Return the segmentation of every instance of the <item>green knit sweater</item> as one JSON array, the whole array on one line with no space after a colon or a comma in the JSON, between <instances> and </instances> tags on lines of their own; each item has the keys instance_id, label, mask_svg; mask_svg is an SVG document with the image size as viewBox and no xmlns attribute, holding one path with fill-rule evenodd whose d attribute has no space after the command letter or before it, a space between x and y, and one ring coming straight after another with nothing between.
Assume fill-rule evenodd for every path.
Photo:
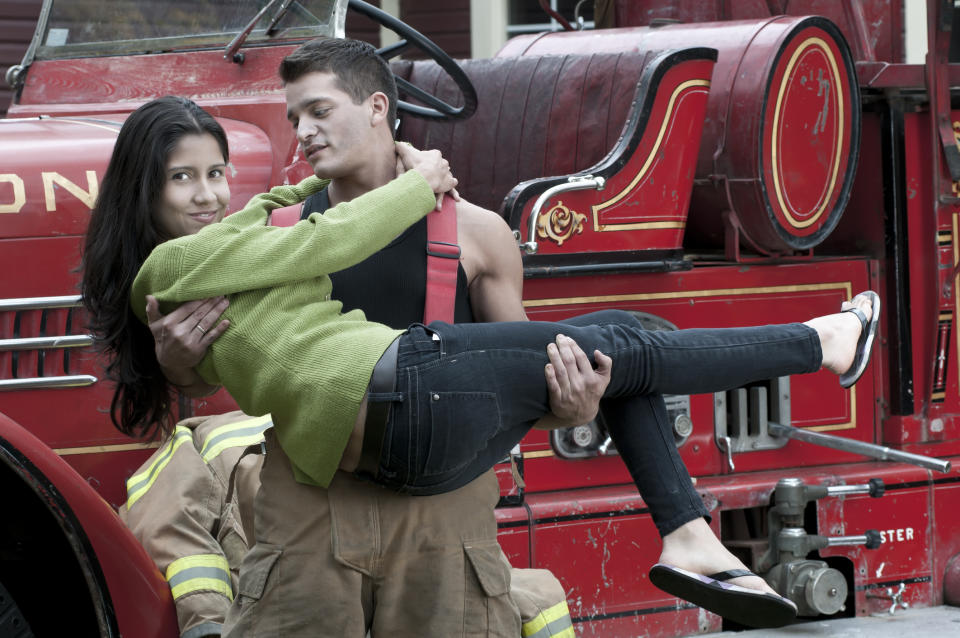
<instances>
[{"instance_id":1,"label":"green knit sweater","mask_svg":"<svg viewBox=\"0 0 960 638\"><path fill-rule=\"evenodd\" d=\"M280 186L253 198L243 210L194 234L169 241L156 247L139 271L131 291L132 309L145 324L145 295L155 295L164 314L186 301L228 294L231 303L223 316L232 323L226 332L213 343L197 369L205 382L223 385L245 413L256 416L271 413L281 445L293 463L297 481L326 487L336 471L354 424L373 369L380 356L401 332L367 321L359 309L341 315L341 303L331 299L332 283L327 275L360 262L386 246L398 234L432 210L436 202L431 188L420 174L410 170L387 185L286 228L265 226L270 210L298 203L329 183L311 176L296 186Z\"/></svg>"}]
</instances>

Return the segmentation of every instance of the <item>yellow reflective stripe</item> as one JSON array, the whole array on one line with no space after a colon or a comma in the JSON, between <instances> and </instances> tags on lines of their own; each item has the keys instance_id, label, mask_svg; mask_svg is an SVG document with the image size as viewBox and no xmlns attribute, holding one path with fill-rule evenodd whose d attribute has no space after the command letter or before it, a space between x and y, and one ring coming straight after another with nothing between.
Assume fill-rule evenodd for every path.
<instances>
[{"instance_id":1,"label":"yellow reflective stripe","mask_svg":"<svg viewBox=\"0 0 960 638\"><path fill-rule=\"evenodd\" d=\"M543 611L534 618L522 625L522 638L576 638L566 601L561 602Z\"/></svg>"},{"instance_id":2,"label":"yellow reflective stripe","mask_svg":"<svg viewBox=\"0 0 960 638\"><path fill-rule=\"evenodd\" d=\"M266 415L229 424L219 427L210 432L204 442L200 453L205 462L210 462L224 450L233 447L247 446L264 441L263 431L272 425L272 419L270 415Z\"/></svg>"},{"instance_id":3,"label":"yellow reflective stripe","mask_svg":"<svg viewBox=\"0 0 960 638\"><path fill-rule=\"evenodd\" d=\"M154 461L145 471L128 479L126 483L128 496L127 506L129 510L136 501L144 495L153 484L163 469L169 462L174 453L183 443L192 441L191 431L187 428L182 426L176 426L172 438L166 445Z\"/></svg>"},{"instance_id":4,"label":"yellow reflective stripe","mask_svg":"<svg viewBox=\"0 0 960 638\"><path fill-rule=\"evenodd\" d=\"M172 562L168 567L165 575L175 600L185 595L200 591L211 591L219 593L232 600L233 596L229 567L228 563L224 557L216 554L203 554L183 557Z\"/></svg>"}]
</instances>

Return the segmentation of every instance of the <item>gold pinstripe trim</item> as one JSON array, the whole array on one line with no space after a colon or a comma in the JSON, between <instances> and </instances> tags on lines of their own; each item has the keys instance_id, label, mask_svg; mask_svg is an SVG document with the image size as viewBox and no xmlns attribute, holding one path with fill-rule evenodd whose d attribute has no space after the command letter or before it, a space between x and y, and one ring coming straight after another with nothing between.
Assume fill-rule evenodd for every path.
<instances>
[{"instance_id":1,"label":"gold pinstripe trim","mask_svg":"<svg viewBox=\"0 0 960 638\"><path fill-rule=\"evenodd\" d=\"M159 448L164 443L159 441L153 442L94 446L67 448L56 448L51 451L62 456L84 454L107 453Z\"/></svg>"},{"instance_id":2,"label":"gold pinstripe trim","mask_svg":"<svg viewBox=\"0 0 960 638\"><path fill-rule=\"evenodd\" d=\"M777 145L778 141L780 116L783 99L791 72L798 58L803 51L812 46L820 48L828 59L833 76L835 87L840 87L840 74L833 53L825 41L818 37L811 37L804 41L791 56L779 88L772 127L771 152L771 173L778 202L787 221L791 226L800 229L809 227L821 217L830 201L835 188L842 154L845 107L843 92L838 89L836 93L837 99L838 142L834 154L831 177L827 192L822 205L811 218L801 221L795 219L786 205L779 178Z\"/></svg>"},{"instance_id":3,"label":"gold pinstripe trim","mask_svg":"<svg viewBox=\"0 0 960 638\"><path fill-rule=\"evenodd\" d=\"M523 307L530 308L599 303L612 303L636 301L647 301L683 298L698 298L753 295L758 294L776 294L792 292L813 292L831 290L840 290L848 300L852 297L852 281L844 282L829 282L814 284L800 284L743 288L709 289L676 292L654 293L632 293L628 294L524 300ZM802 429L821 432L855 429L857 425L856 415L857 401L857 388L855 384L849 392L850 420L845 423L806 427ZM536 458L553 455L552 451L524 453L524 458ZM958 214L954 214L954 224L957 225ZM960 339L958 339L958 356L960 356ZM958 311L960 313L960 299L957 299ZM957 281L960 286L960 274Z\"/></svg>"},{"instance_id":4,"label":"gold pinstripe trim","mask_svg":"<svg viewBox=\"0 0 960 638\"><path fill-rule=\"evenodd\" d=\"M682 298L696 298L730 296L744 296L754 294L777 294L787 292L810 292L839 289L843 291L848 299L852 296L852 282L829 282L818 284L805 284L744 288L711 289L676 292L652 293L634 293L614 295L523 300L524 308L545 307L594 303L608 303L630 301L645 301Z\"/></svg>"},{"instance_id":5,"label":"gold pinstripe trim","mask_svg":"<svg viewBox=\"0 0 960 638\"><path fill-rule=\"evenodd\" d=\"M709 80L695 79L680 83L670 96L666 111L652 149L638 172L627 186L610 199L592 206L594 231L599 232L645 229L685 228L685 221L654 222L639 222L623 224L611 224L601 225L599 221L599 212L612 206L628 196L642 179L650 168L660 149L678 97L683 92L692 87L700 87L707 88L711 85Z\"/></svg>"}]
</instances>

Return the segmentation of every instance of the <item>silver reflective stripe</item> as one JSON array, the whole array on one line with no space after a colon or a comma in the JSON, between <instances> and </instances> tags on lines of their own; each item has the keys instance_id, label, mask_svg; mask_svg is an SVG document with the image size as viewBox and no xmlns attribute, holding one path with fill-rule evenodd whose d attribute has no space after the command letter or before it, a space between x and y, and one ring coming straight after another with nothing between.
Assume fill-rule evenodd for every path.
<instances>
[{"instance_id":1,"label":"silver reflective stripe","mask_svg":"<svg viewBox=\"0 0 960 638\"><path fill-rule=\"evenodd\" d=\"M560 635L563 632L572 629L572 619L569 614L565 614L549 623L533 634L525 636L525 638L549 638Z\"/></svg>"},{"instance_id":2,"label":"silver reflective stripe","mask_svg":"<svg viewBox=\"0 0 960 638\"><path fill-rule=\"evenodd\" d=\"M212 450L220 446L221 443L229 439L238 439L253 435L257 435L262 434L265 430L273 425L272 420L268 420L250 427L231 430L224 432L206 440L203 445L203 452L205 456ZM243 446L249 443L242 442Z\"/></svg>"},{"instance_id":3,"label":"silver reflective stripe","mask_svg":"<svg viewBox=\"0 0 960 638\"><path fill-rule=\"evenodd\" d=\"M220 623L212 622L205 622L195 626L181 634L180 638L207 638L211 636L222 636L222 626Z\"/></svg>"},{"instance_id":4,"label":"silver reflective stripe","mask_svg":"<svg viewBox=\"0 0 960 638\"><path fill-rule=\"evenodd\" d=\"M232 587L229 573L220 568L205 566L195 566L186 568L178 572L167 581L172 589L189 580L202 578L209 579L214 579L222 581L228 585L228 587Z\"/></svg>"},{"instance_id":5,"label":"silver reflective stripe","mask_svg":"<svg viewBox=\"0 0 960 638\"><path fill-rule=\"evenodd\" d=\"M127 484L127 491L128 495L132 495L146 485L152 482L156 476L165 466L165 462L176 450L178 446L174 444L178 438L191 438L190 432L184 428L183 430L178 430L172 440L168 442L168 448L153 464L148 474L142 480L135 484Z\"/></svg>"}]
</instances>

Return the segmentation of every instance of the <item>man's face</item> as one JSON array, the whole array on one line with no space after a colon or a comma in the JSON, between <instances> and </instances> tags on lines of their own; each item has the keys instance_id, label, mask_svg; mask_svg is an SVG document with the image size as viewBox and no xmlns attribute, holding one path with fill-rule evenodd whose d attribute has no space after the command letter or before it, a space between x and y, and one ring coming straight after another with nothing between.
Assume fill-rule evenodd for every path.
<instances>
[{"instance_id":1,"label":"man's face","mask_svg":"<svg viewBox=\"0 0 960 638\"><path fill-rule=\"evenodd\" d=\"M373 132L380 119L372 103L372 96L356 105L350 95L340 89L333 74L325 72L312 72L285 86L288 119L292 125L304 156L310 164L317 176L331 179L349 177L357 170L366 165L375 148Z\"/></svg>"}]
</instances>

